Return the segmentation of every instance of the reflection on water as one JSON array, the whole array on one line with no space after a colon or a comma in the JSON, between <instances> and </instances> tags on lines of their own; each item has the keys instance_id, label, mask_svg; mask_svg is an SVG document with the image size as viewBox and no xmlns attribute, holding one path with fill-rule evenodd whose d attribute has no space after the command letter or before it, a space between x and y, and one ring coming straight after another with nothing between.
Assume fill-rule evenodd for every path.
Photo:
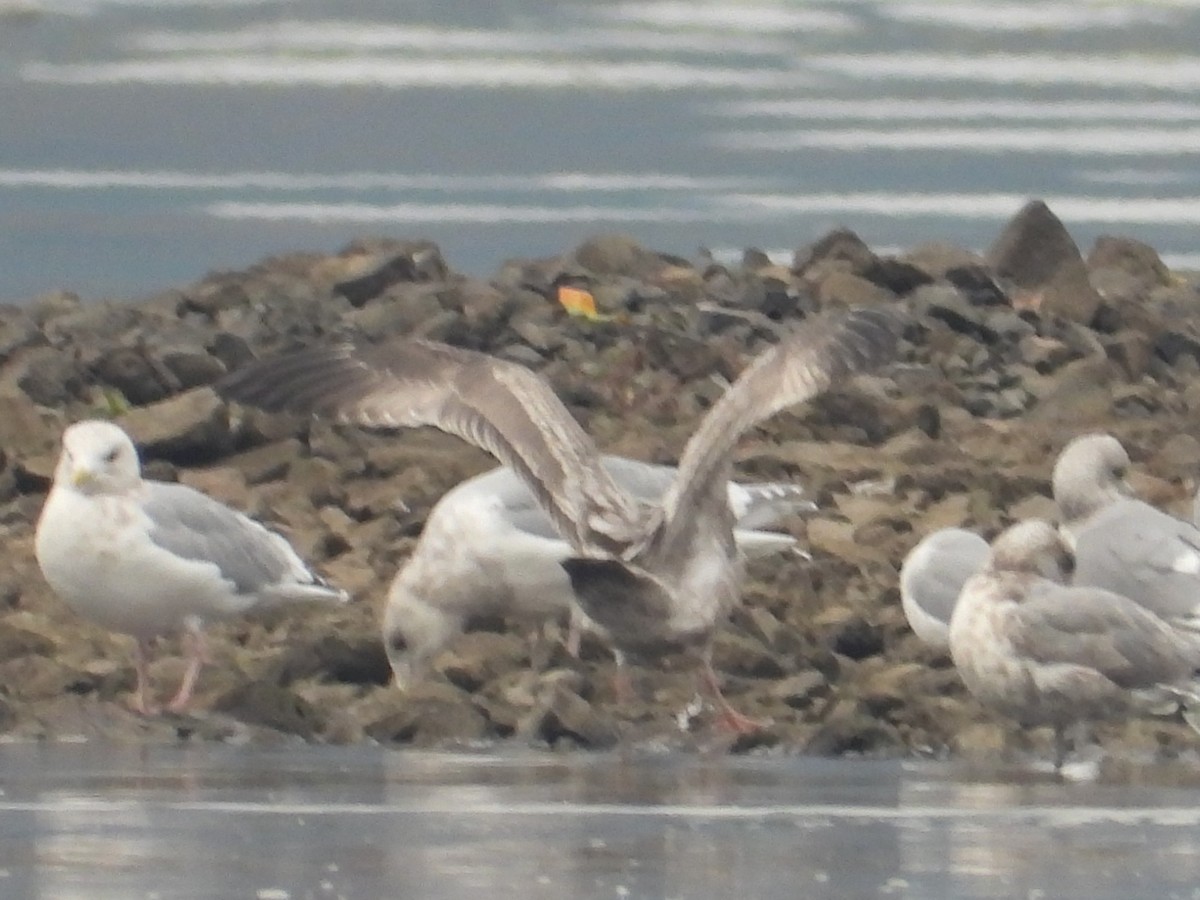
<instances>
[{"instance_id":1,"label":"reflection on water","mask_svg":"<svg viewBox=\"0 0 1200 900\"><path fill-rule=\"evenodd\" d=\"M524 897L1077 897L1081 898L1190 897L1199 882L1200 773L1194 763L1132 771L1088 784L1062 784L1045 774L969 770L944 764L786 759L440 754L301 747L276 750L13 745L0 749L0 894L29 898L232 897L291 898L414 896L451 899L510 893Z\"/></svg>"},{"instance_id":2,"label":"reflection on water","mask_svg":"<svg viewBox=\"0 0 1200 900\"><path fill-rule=\"evenodd\" d=\"M896 2L892 0L557 2L399 4L367 0L20 0L25 13L4 18L0 4L0 303L63 287L91 296L151 291L292 249L336 249L362 230L433 239L456 270L486 276L505 258L562 251L600 230L620 230L657 249L692 257L702 245L723 258L749 245L782 255L840 225L883 251L941 239L982 250L1029 196L1046 198L1084 249L1100 234L1120 232L1155 246L1174 266L1197 266L1200 122L1200 4L1193 2Z\"/></svg>"}]
</instances>

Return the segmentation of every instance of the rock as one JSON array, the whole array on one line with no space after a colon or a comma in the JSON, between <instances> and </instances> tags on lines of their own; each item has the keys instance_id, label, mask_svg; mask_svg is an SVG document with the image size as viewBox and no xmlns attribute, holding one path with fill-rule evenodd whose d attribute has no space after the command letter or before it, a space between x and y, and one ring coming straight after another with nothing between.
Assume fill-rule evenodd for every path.
<instances>
[{"instance_id":1,"label":"rock","mask_svg":"<svg viewBox=\"0 0 1200 900\"><path fill-rule=\"evenodd\" d=\"M554 746L567 740L573 745L590 749L604 749L615 745L620 735L610 717L598 713L592 705L563 684L554 684L549 696L541 705L539 710L533 714L523 730Z\"/></svg>"},{"instance_id":2,"label":"rock","mask_svg":"<svg viewBox=\"0 0 1200 900\"><path fill-rule=\"evenodd\" d=\"M822 307L833 305L856 306L891 304L896 298L891 292L867 279L848 272L833 271L821 280L817 287L817 298Z\"/></svg>"},{"instance_id":3,"label":"rock","mask_svg":"<svg viewBox=\"0 0 1200 900\"><path fill-rule=\"evenodd\" d=\"M18 350L46 342L39 329L40 322L36 316L36 311L4 305L0 307L0 361L6 360Z\"/></svg>"},{"instance_id":4,"label":"rock","mask_svg":"<svg viewBox=\"0 0 1200 900\"><path fill-rule=\"evenodd\" d=\"M805 276L819 266L826 271L839 269L852 274L861 275L874 269L879 261L867 244L852 231L845 229L839 229L831 232L812 244L795 251L791 268L796 274Z\"/></svg>"},{"instance_id":5,"label":"rock","mask_svg":"<svg viewBox=\"0 0 1200 900\"><path fill-rule=\"evenodd\" d=\"M150 405L132 409L118 419L117 423L127 430L141 449L144 458L160 458L183 465L195 465L211 461L228 452L233 445L228 408L215 392L208 388L199 388Z\"/></svg>"},{"instance_id":6,"label":"rock","mask_svg":"<svg viewBox=\"0 0 1200 900\"><path fill-rule=\"evenodd\" d=\"M31 300L27 308L28 313L39 328L56 317L78 312L82 306L82 302L79 296L73 292L58 290L39 295ZM2 341L0 343L0 357L5 354Z\"/></svg>"},{"instance_id":7,"label":"rock","mask_svg":"<svg viewBox=\"0 0 1200 900\"><path fill-rule=\"evenodd\" d=\"M333 287L334 292L344 297L355 307L361 307L382 294L393 285L402 282L443 281L448 273L448 269L436 244L428 241L406 242L383 258L371 260L365 271L353 277L339 281Z\"/></svg>"},{"instance_id":8,"label":"rock","mask_svg":"<svg viewBox=\"0 0 1200 900\"><path fill-rule=\"evenodd\" d=\"M1008 224L988 250L987 261L997 275L1013 284L1016 290L1012 303L1019 308L1029 308L1084 324L1091 323L1103 301L1092 287L1078 248L1060 221L1041 200L1029 202Z\"/></svg>"},{"instance_id":9,"label":"rock","mask_svg":"<svg viewBox=\"0 0 1200 900\"><path fill-rule=\"evenodd\" d=\"M1085 263L1094 276L1097 271L1109 269L1119 271L1130 277L1140 289L1148 292L1152 287L1168 285L1171 279L1170 271L1153 248L1146 244L1130 238L1102 235L1096 239Z\"/></svg>"},{"instance_id":10,"label":"rock","mask_svg":"<svg viewBox=\"0 0 1200 900\"><path fill-rule=\"evenodd\" d=\"M397 707L376 719L365 723L364 730L371 738L382 742L409 743L419 746L435 746L451 742L477 741L490 736L489 722L472 703L469 694L451 685L437 682L425 682L415 685L404 693L392 692L397 695Z\"/></svg>"},{"instance_id":11,"label":"rock","mask_svg":"<svg viewBox=\"0 0 1200 900\"><path fill-rule=\"evenodd\" d=\"M82 396L84 388L84 379L81 366L73 359L60 351L47 348L36 348L22 357L16 380L18 385L34 402L46 407L63 407Z\"/></svg>"},{"instance_id":12,"label":"rock","mask_svg":"<svg viewBox=\"0 0 1200 900\"><path fill-rule=\"evenodd\" d=\"M314 739L323 729L323 717L320 712L298 694L289 689L265 682L258 681L247 683L218 698L214 704L214 710L235 716L239 721L261 726L308 740Z\"/></svg>"},{"instance_id":13,"label":"rock","mask_svg":"<svg viewBox=\"0 0 1200 900\"><path fill-rule=\"evenodd\" d=\"M153 362L141 348L119 347L101 353L99 357L91 366L91 374L96 379L119 390L125 399L135 405L143 405L161 400L180 389L179 381L167 370Z\"/></svg>"},{"instance_id":14,"label":"rock","mask_svg":"<svg viewBox=\"0 0 1200 900\"><path fill-rule=\"evenodd\" d=\"M621 234L602 234L586 240L576 248L570 256L570 261L595 275L621 275L639 278L649 277L663 267L663 261L658 255L645 249L632 236Z\"/></svg>"},{"instance_id":15,"label":"rock","mask_svg":"<svg viewBox=\"0 0 1200 900\"><path fill-rule=\"evenodd\" d=\"M513 635L481 631L474 631L464 634L454 641L453 646L445 651L435 660L433 668L442 674L453 684L470 692L476 691L501 674L522 665L528 664L529 655L525 642Z\"/></svg>"}]
</instances>

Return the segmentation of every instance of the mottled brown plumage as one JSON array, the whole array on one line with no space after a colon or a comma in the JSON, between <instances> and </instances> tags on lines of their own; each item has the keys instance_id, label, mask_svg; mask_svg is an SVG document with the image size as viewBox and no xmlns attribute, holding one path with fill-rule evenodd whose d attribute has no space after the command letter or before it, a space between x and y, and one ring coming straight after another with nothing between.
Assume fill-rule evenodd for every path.
<instances>
[{"instance_id":1,"label":"mottled brown plumage","mask_svg":"<svg viewBox=\"0 0 1200 900\"><path fill-rule=\"evenodd\" d=\"M783 409L821 394L837 381L892 358L900 328L897 314L878 309L858 309L811 318L778 345L761 354L709 412L684 450L676 478L659 504L633 498L602 469L598 449L546 383L529 369L484 354L425 341L406 340L375 346L344 345L303 351L256 363L217 384L226 397L270 409L308 412L379 429L431 424L490 451L524 480L577 555L563 562L582 610L607 631L615 650L649 657L681 646L699 648L708 675L709 644L714 629L739 599L744 564L733 537L734 518L726 495L734 445L746 429ZM730 720L736 715L720 700Z\"/></svg>"},{"instance_id":2,"label":"mottled brown plumage","mask_svg":"<svg viewBox=\"0 0 1200 900\"><path fill-rule=\"evenodd\" d=\"M1052 725L1056 736L1056 768L1062 765L1066 751L1066 731L1075 724L1123 716L1143 702L1164 696L1154 689L1179 687L1184 695L1200 659L1200 638L1176 628L1128 598L1099 588L1065 585L1074 563L1069 550L1053 525L1034 519L1014 526L996 538L984 570L966 580L952 616L948 635L954 663L970 692L986 705L1029 726Z\"/></svg>"}]
</instances>

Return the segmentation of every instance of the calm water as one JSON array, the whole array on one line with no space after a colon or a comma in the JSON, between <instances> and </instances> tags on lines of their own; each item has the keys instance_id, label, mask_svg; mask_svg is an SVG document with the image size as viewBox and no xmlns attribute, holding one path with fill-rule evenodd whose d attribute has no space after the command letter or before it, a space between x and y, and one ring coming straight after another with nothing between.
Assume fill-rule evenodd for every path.
<instances>
[{"instance_id":1,"label":"calm water","mask_svg":"<svg viewBox=\"0 0 1200 900\"><path fill-rule=\"evenodd\" d=\"M333 250L363 232L433 237L457 269L486 275L504 258L558 252L598 229L627 230L654 247L690 256L702 245L727 254L750 244L783 254L839 223L853 228L882 250L938 239L983 248L1027 196L1046 196L1085 249L1097 234L1116 231L1149 241L1178 265L1200 266L1200 2L872 2L868 0L720 3L685 0L478 3L473 0L0 0L0 302L63 286L90 297L144 293L288 249Z\"/></svg>"},{"instance_id":2,"label":"calm water","mask_svg":"<svg viewBox=\"0 0 1200 900\"><path fill-rule=\"evenodd\" d=\"M1143 770L1117 784L1060 784L1047 777L967 773L946 765L816 760L632 758L594 756L426 754L365 749L136 748L19 745L0 748L0 896L44 900L160 898L481 898L850 898L1196 898L1200 877L1200 774Z\"/></svg>"}]
</instances>

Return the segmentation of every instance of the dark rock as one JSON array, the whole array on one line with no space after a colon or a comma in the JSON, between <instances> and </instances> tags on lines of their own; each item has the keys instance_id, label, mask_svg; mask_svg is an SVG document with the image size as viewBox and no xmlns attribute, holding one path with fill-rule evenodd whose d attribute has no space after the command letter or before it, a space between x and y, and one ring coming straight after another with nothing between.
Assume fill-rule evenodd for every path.
<instances>
[{"instance_id":1,"label":"dark rock","mask_svg":"<svg viewBox=\"0 0 1200 900\"><path fill-rule=\"evenodd\" d=\"M1072 321L1086 324L1092 321L1102 301L1091 285L1079 249L1061 222L1041 200L1033 200L1028 203L1008 224L989 249L986 260L998 276L1012 283L1016 290L1012 303L1019 308L1031 308Z\"/></svg>"},{"instance_id":2,"label":"dark rock","mask_svg":"<svg viewBox=\"0 0 1200 900\"><path fill-rule=\"evenodd\" d=\"M384 293L389 287L399 282L444 281L448 273L448 269L437 246L430 241L414 241L406 244L383 259L375 261L368 271L336 283L333 288L334 292L344 297L355 307L360 307Z\"/></svg>"},{"instance_id":3,"label":"dark rock","mask_svg":"<svg viewBox=\"0 0 1200 900\"><path fill-rule=\"evenodd\" d=\"M845 229L839 229L831 232L812 244L795 251L792 263L792 270L802 276L819 263L834 264L833 268L840 268L853 274L861 275L875 268L878 264L878 259L866 243L853 232Z\"/></svg>"},{"instance_id":4,"label":"dark rock","mask_svg":"<svg viewBox=\"0 0 1200 900\"><path fill-rule=\"evenodd\" d=\"M544 702L528 730L551 746L561 743L565 739L578 746L593 749L603 749L613 746L619 738L619 733L612 719L597 712L593 705L562 684L554 684L548 699Z\"/></svg>"},{"instance_id":5,"label":"dark rock","mask_svg":"<svg viewBox=\"0 0 1200 900\"><path fill-rule=\"evenodd\" d=\"M163 399L179 389L179 382L170 373L154 363L141 348L119 347L101 353L91 367L91 374L101 382L119 390L125 399L136 405L142 405Z\"/></svg>"},{"instance_id":6,"label":"dark rock","mask_svg":"<svg viewBox=\"0 0 1200 900\"><path fill-rule=\"evenodd\" d=\"M478 741L491 735L489 721L474 705L466 692L447 684L436 682L426 682L414 686L403 694L397 709L389 711L378 719L365 723L364 732L380 742L410 743L419 746L434 746L450 742Z\"/></svg>"},{"instance_id":7,"label":"dark rock","mask_svg":"<svg viewBox=\"0 0 1200 900\"><path fill-rule=\"evenodd\" d=\"M10 306L0 306L0 363L4 362L17 350L45 342L40 330L38 321L32 311Z\"/></svg>"},{"instance_id":8,"label":"dark rock","mask_svg":"<svg viewBox=\"0 0 1200 900\"><path fill-rule=\"evenodd\" d=\"M218 698L212 707L217 711L226 713L243 722L261 726L288 734L296 735L306 740L313 740L323 729L323 716L315 707L298 694L290 690L271 683L257 681L247 683Z\"/></svg>"},{"instance_id":9,"label":"dark rock","mask_svg":"<svg viewBox=\"0 0 1200 900\"><path fill-rule=\"evenodd\" d=\"M46 348L36 348L24 357L16 383L34 402L44 406L57 407L65 406L82 395L84 388L84 379L82 370L77 361L62 352Z\"/></svg>"},{"instance_id":10,"label":"dark rock","mask_svg":"<svg viewBox=\"0 0 1200 900\"><path fill-rule=\"evenodd\" d=\"M129 432L147 458L161 458L182 465L193 465L211 461L230 451L233 445L228 408L216 393L208 388L199 388L151 405L132 409L119 419L118 423Z\"/></svg>"}]
</instances>

